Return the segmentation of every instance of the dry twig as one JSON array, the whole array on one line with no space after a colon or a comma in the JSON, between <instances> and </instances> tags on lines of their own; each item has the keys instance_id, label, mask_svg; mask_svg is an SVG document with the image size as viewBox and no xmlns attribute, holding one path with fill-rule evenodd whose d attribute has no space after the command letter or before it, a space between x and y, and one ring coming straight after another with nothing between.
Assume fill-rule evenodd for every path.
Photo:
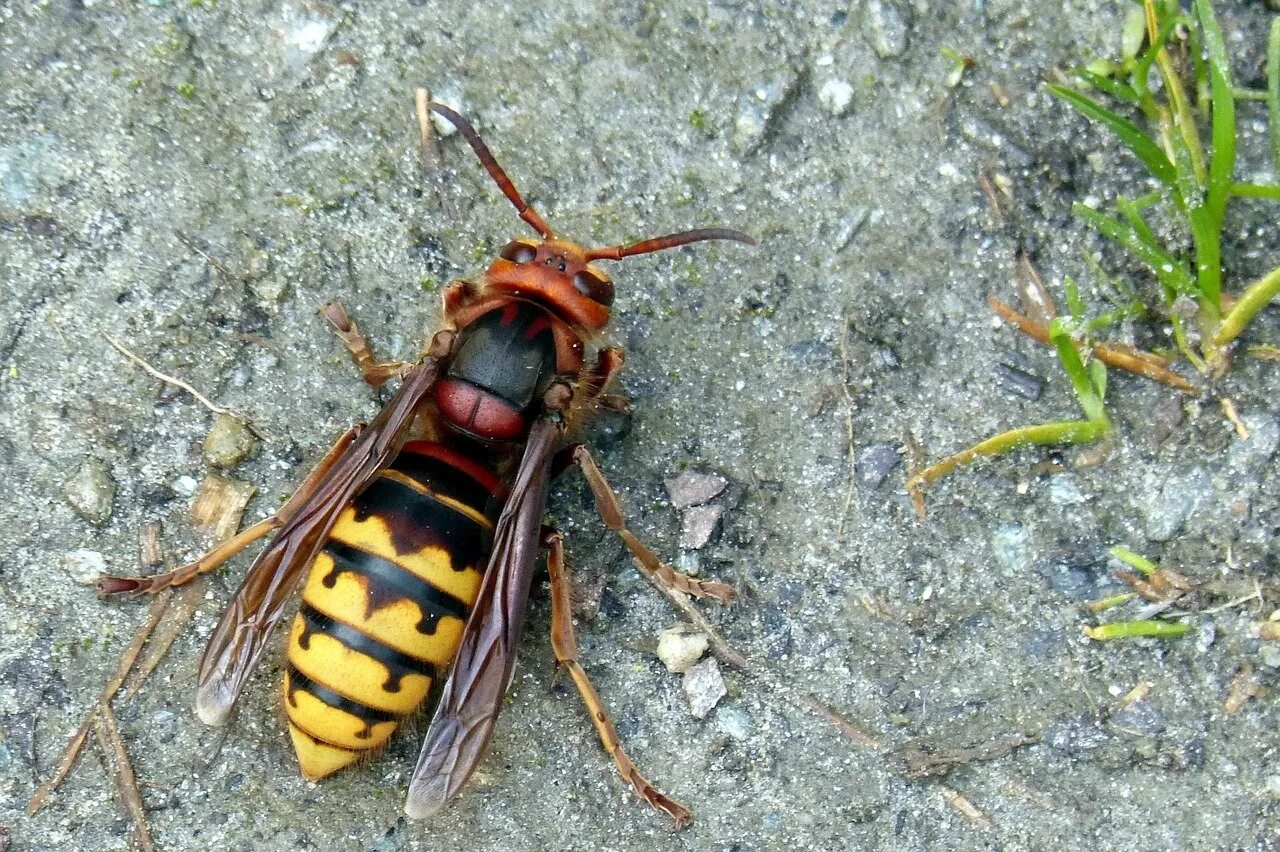
<instances>
[{"instance_id":1,"label":"dry twig","mask_svg":"<svg viewBox=\"0 0 1280 852\"><path fill-rule=\"evenodd\" d=\"M195 612L204 594L204 584L200 582L193 582L180 587L176 593L176 602L160 627L153 635L147 645L147 655L135 671L130 683L123 696L126 701L136 694L142 685L158 666L167 654L176 640L182 633Z\"/></svg>"},{"instance_id":2,"label":"dry twig","mask_svg":"<svg viewBox=\"0 0 1280 852\"><path fill-rule=\"evenodd\" d=\"M431 100L431 95L428 89L421 87L415 91L415 104L419 135L420 168L424 177L434 185L443 212L448 220L456 217L456 212L440 178L442 160L436 133L431 121L427 105Z\"/></svg>"},{"instance_id":3,"label":"dry twig","mask_svg":"<svg viewBox=\"0 0 1280 852\"><path fill-rule=\"evenodd\" d=\"M1199 393L1200 389L1181 375L1167 368L1167 360L1153 354L1110 344L1096 344L1091 351L1092 356L1106 364L1167 385L1188 393ZM1048 326L1022 314L992 295L988 297L988 305L1007 324L1046 346L1052 346Z\"/></svg>"},{"instance_id":4,"label":"dry twig","mask_svg":"<svg viewBox=\"0 0 1280 852\"><path fill-rule=\"evenodd\" d=\"M221 275L225 281L235 280L235 276L230 273L224 265L181 230L175 229L174 233L178 240L189 249L200 256Z\"/></svg>"},{"instance_id":5,"label":"dry twig","mask_svg":"<svg viewBox=\"0 0 1280 852\"><path fill-rule=\"evenodd\" d=\"M108 701L101 701L98 706L99 721L94 730L107 757L108 763L113 765L116 784L120 796L133 821L137 846L144 852L155 852L145 811L134 772L121 736L117 720Z\"/></svg>"},{"instance_id":6,"label":"dry twig","mask_svg":"<svg viewBox=\"0 0 1280 852\"><path fill-rule=\"evenodd\" d=\"M1232 400L1228 397L1223 396L1219 401L1225 417L1232 425L1237 436L1242 440L1248 440L1250 436L1249 430L1239 415Z\"/></svg>"},{"instance_id":7,"label":"dry twig","mask_svg":"<svg viewBox=\"0 0 1280 852\"><path fill-rule=\"evenodd\" d=\"M27 815L32 816L41 809L49 797L65 779L75 765L101 706L108 704L118 691L131 670L143 646L152 633L168 606L171 596L167 590L155 596L146 620L136 633L124 651L115 676L108 682L95 705L89 709L84 720L71 741L52 777L34 793L27 806Z\"/></svg>"},{"instance_id":8,"label":"dry twig","mask_svg":"<svg viewBox=\"0 0 1280 852\"><path fill-rule=\"evenodd\" d=\"M148 373L161 381L179 388L189 393L205 407L213 413L231 416L243 421L250 430L262 440L267 440L265 434L260 430L244 415L227 408L215 404L185 381L164 373L155 368L139 356L132 352L121 343L110 335L104 333L105 339L115 348Z\"/></svg>"},{"instance_id":9,"label":"dry twig","mask_svg":"<svg viewBox=\"0 0 1280 852\"><path fill-rule=\"evenodd\" d=\"M940 788L945 800L968 821L984 829L990 829L994 827L993 822L967 798L957 791L944 785Z\"/></svg>"}]
</instances>

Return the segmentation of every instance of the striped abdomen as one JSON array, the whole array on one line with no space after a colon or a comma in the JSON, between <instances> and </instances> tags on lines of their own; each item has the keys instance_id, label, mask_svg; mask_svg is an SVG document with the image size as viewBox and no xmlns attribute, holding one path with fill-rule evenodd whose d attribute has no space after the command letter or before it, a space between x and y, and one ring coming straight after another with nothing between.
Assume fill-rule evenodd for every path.
<instances>
[{"instance_id":1,"label":"striped abdomen","mask_svg":"<svg viewBox=\"0 0 1280 852\"><path fill-rule=\"evenodd\" d=\"M417 710L453 659L485 565L491 524L484 514L487 501L499 483L489 471L439 444L413 442L342 513L310 570L288 645L288 664L284 681L285 707L302 774L314 781L353 763L361 753L382 745L405 717Z\"/></svg>"}]
</instances>

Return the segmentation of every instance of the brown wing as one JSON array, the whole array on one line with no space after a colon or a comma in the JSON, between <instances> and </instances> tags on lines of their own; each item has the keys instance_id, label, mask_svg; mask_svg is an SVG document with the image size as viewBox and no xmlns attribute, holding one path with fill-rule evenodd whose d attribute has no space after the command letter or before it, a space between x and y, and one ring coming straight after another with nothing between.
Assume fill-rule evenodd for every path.
<instances>
[{"instance_id":1,"label":"brown wing","mask_svg":"<svg viewBox=\"0 0 1280 852\"><path fill-rule=\"evenodd\" d=\"M472 613L466 625L454 663L425 737L409 790L405 811L412 818L424 818L438 811L459 793L484 753L513 674L517 642L522 628L547 496L552 454L561 432L557 423L541 418L533 426L508 499L496 526L493 550Z\"/></svg>"},{"instance_id":2,"label":"brown wing","mask_svg":"<svg viewBox=\"0 0 1280 852\"><path fill-rule=\"evenodd\" d=\"M359 434L320 479L252 566L220 619L201 658L196 699L196 714L209 725L224 723L279 620L283 618L290 596L325 540L345 505L395 456L403 441L403 433L412 424L417 407L434 383L438 373L437 361L428 357L408 373L397 392L366 429Z\"/></svg>"}]
</instances>

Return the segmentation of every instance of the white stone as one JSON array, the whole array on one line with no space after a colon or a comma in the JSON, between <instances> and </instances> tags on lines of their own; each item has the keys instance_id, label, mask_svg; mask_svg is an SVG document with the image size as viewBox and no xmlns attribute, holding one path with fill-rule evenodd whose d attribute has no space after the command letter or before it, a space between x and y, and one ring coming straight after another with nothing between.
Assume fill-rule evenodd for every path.
<instances>
[{"instance_id":1,"label":"white stone","mask_svg":"<svg viewBox=\"0 0 1280 852\"><path fill-rule=\"evenodd\" d=\"M709 639L705 634L693 632L683 625L668 629L659 635L656 653L668 670L674 673L685 673L705 654L709 646Z\"/></svg>"},{"instance_id":2,"label":"white stone","mask_svg":"<svg viewBox=\"0 0 1280 852\"><path fill-rule=\"evenodd\" d=\"M105 559L101 553L87 549L79 549L64 553L60 561L60 566L71 579L78 584L86 586L92 586L96 584L100 576L106 573L107 568Z\"/></svg>"},{"instance_id":3,"label":"white stone","mask_svg":"<svg viewBox=\"0 0 1280 852\"><path fill-rule=\"evenodd\" d=\"M832 116L839 117L845 115L852 101L853 93L853 88L847 81L840 79L832 79L823 84L819 92L819 100Z\"/></svg>"}]
</instances>

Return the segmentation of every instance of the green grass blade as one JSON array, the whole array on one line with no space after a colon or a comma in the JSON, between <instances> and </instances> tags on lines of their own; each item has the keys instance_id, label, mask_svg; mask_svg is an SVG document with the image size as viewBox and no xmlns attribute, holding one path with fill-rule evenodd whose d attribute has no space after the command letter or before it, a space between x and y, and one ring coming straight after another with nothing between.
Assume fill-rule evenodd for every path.
<instances>
[{"instance_id":1,"label":"green grass blade","mask_svg":"<svg viewBox=\"0 0 1280 852\"><path fill-rule=\"evenodd\" d=\"M1181 637L1189 631L1189 627L1186 623L1158 620L1140 620L1105 624L1095 627L1085 627L1084 632L1088 637L1097 641L1107 641L1116 639L1141 637L1161 639L1171 639Z\"/></svg>"},{"instance_id":2,"label":"green grass blade","mask_svg":"<svg viewBox=\"0 0 1280 852\"><path fill-rule=\"evenodd\" d=\"M1270 184L1232 183L1230 193L1235 196L1267 198L1273 200L1280 200L1280 185Z\"/></svg>"},{"instance_id":3,"label":"green grass blade","mask_svg":"<svg viewBox=\"0 0 1280 852\"><path fill-rule=\"evenodd\" d=\"M1100 360L1093 360L1088 365L1088 371L1091 382L1100 401L1105 402L1107 386L1107 365Z\"/></svg>"},{"instance_id":4,"label":"green grass blade","mask_svg":"<svg viewBox=\"0 0 1280 852\"><path fill-rule=\"evenodd\" d=\"M1094 72L1086 68L1075 69L1075 75L1095 88L1117 99L1122 100L1136 106L1140 106L1140 99L1138 93L1130 86Z\"/></svg>"},{"instance_id":5,"label":"green grass blade","mask_svg":"<svg viewBox=\"0 0 1280 852\"><path fill-rule=\"evenodd\" d=\"M1067 331L1061 318L1052 321L1049 328L1050 339L1054 345L1063 368L1070 379L1082 409L1090 422L1104 424L1108 422L1102 400L1081 358L1075 342Z\"/></svg>"},{"instance_id":6,"label":"green grass blade","mask_svg":"<svg viewBox=\"0 0 1280 852\"><path fill-rule=\"evenodd\" d=\"M1064 289L1068 308L1073 320L1078 324L1082 321L1085 310L1085 306L1077 284L1071 276L1064 276Z\"/></svg>"},{"instance_id":7,"label":"green grass blade","mask_svg":"<svg viewBox=\"0 0 1280 852\"><path fill-rule=\"evenodd\" d=\"M1280 177L1280 15L1272 21L1270 31L1267 64L1268 86L1267 98L1269 117L1269 126L1272 168L1274 174Z\"/></svg>"},{"instance_id":8,"label":"green grass blade","mask_svg":"<svg viewBox=\"0 0 1280 852\"><path fill-rule=\"evenodd\" d=\"M1143 110L1150 121L1157 121L1157 112L1154 98L1148 85L1150 70L1160 51L1165 46L1178 22L1178 15L1168 15L1157 20L1158 36L1151 40L1146 50L1137 58L1131 78L1131 86L1140 96Z\"/></svg>"},{"instance_id":9,"label":"green grass blade","mask_svg":"<svg viewBox=\"0 0 1280 852\"><path fill-rule=\"evenodd\" d=\"M1152 242L1147 241L1131 226L1077 202L1072 208L1078 216L1105 236L1123 246L1148 265L1165 290L1166 296L1170 302L1180 294L1194 295L1195 286L1185 266L1176 258Z\"/></svg>"},{"instance_id":10,"label":"green grass blade","mask_svg":"<svg viewBox=\"0 0 1280 852\"><path fill-rule=\"evenodd\" d=\"M1215 239L1212 247L1206 243L1197 246L1198 285L1204 302L1212 306L1215 312L1219 309L1221 294L1220 237L1235 163L1236 146L1235 105L1229 61L1223 37L1209 0L1195 0L1195 10L1200 23L1209 66L1210 94L1212 107L1211 124L1212 147L1205 204L1208 216L1207 226L1212 227ZM1211 252L1201 253L1205 248L1213 248Z\"/></svg>"},{"instance_id":11,"label":"green grass blade","mask_svg":"<svg viewBox=\"0 0 1280 852\"><path fill-rule=\"evenodd\" d=\"M1118 324L1127 318L1132 317L1136 318L1145 315L1145 306L1139 301L1134 301L1104 313L1091 320L1082 327L1087 335L1095 335Z\"/></svg>"},{"instance_id":12,"label":"green grass blade","mask_svg":"<svg viewBox=\"0 0 1280 852\"><path fill-rule=\"evenodd\" d=\"M1159 182L1176 192L1177 172L1165 152L1135 124L1103 106L1096 101L1071 88L1050 83L1047 87L1052 94L1066 102L1087 118L1105 125L1133 152Z\"/></svg>"},{"instance_id":13,"label":"green grass blade","mask_svg":"<svg viewBox=\"0 0 1280 852\"><path fill-rule=\"evenodd\" d=\"M1116 545L1109 549L1110 554L1146 576L1152 576L1160 567L1145 557L1122 545Z\"/></svg>"},{"instance_id":14,"label":"green grass blade","mask_svg":"<svg viewBox=\"0 0 1280 852\"><path fill-rule=\"evenodd\" d=\"M1109 423L1088 420L1078 421L1063 421L1020 427L993 436L948 457L913 475L908 482L908 488L918 492L962 465L972 462L979 458L1004 454L1028 445L1041 445L1048 446L1089 443L1099 440L1106 434L1110 427Z\"/></svg>"},{"instance_id":15,"label":"green grass blade","mask_svg":"<svg viewBox=\"0 0 1280 852\"><path fill-rule=\"evenodd\" d=\"M1280 293L1280 267L1278 267L1248 287L1224 318L1214 337L1214 345L1223 346L1233 341L1256 315Z\"/></svg>"},{"instance_id":16,"label":"green grass blade","mask_svg":"<svg viewBox=\"0 0 1280 852\"><path fill-rule=\"evenodd\" d=\"M1121 212L1143 241L1145 243L1158 247L1160 243L1145 221L1141 213L1141 208L1135 203L1122 198L1117 198L1117 205Z\"/></svg>"}]
</instances>

